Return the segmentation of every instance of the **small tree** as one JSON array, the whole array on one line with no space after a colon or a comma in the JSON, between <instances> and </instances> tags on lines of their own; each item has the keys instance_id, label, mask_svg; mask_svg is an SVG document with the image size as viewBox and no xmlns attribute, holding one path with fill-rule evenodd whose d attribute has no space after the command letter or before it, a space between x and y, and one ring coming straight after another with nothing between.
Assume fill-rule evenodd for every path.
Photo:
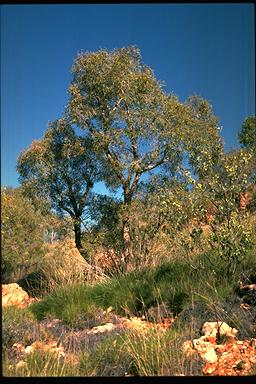
<instances>
[{"instance_id":1,"label":"small tree","mask_svg":"<svg viewBox=\"0 0 256 384\"><path fill-rule=\"evenodd\" d=\"M251 181L253 152L245 149L239 149L222 155L217 165L211 168L207 175L199 181L191 180L195 187L195 191L201 193L205 205L205 197L213 208L213 215L210 221L211 232L209 238L209 242L212 248L216 249L225 264L227 273L233 273L238 263L245 257L246 253L251 248L251 239L252 229L245 227L243 223L243 216L240 211L240 196L245 193ZM196 204L194 213L196 217L200 214L207 217L207 209L204 205Z\"/></svg>"},{"instance_id":2,"label":"small tree","mask_svg":"<svg viewBox=\"0 0 256 384\"><path fill-rule=\"evenodd\" d=\"M16 281L24 276L39 264L43 254L44 236L44 232L47 227L44 219L38 211L36 212L30 201L22 195L20 189L14 189L10 187L1 189L1 206L2 210L1 215L2 265L2 278L4 283L8 283Z\"/></svg>"},{"instance_id":3,"label":"small tree","mask_svg":"<svg viewBox=\"0 0 256 384\"><path fill-rule=\"evenodd\" d=\"M89 139L80 137L76 135L75 131L65 119L59 119L50 125L42 140L34 141L27 150L23 151L19 156L17 168L20 175L20 180L26 195L30 197L36 205L38 197L43 198L46 204L56 211L58 215L68 214L72 218L75 237L75 242L78 249L82 251L81 233L82 229L82 218L86 208L87 199L95 181L97 181L99 176L99 165L95 156L91 150L91 144Z\"/></svg>"}]
</instances>

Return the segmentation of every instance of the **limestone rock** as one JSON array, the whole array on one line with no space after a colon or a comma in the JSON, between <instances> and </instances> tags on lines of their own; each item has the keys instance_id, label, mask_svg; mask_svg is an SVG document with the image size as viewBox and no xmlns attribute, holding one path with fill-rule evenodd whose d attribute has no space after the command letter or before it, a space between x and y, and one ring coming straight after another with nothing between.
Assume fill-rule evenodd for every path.
<instances>
[{"instance_id":1,"label":"limestone rock","mask_svg":"<svg viewBox=\"0 0 256 384\"><path fill-rule=\"evenodd\" d=\"M29 297L28 293L21 288L17 283L14 283L10 284L2 285L2 306L21 305L25 303L29 298Z\"/></svg>"},{"instance_id":2,"label":"limestone rock","mask_svg":"<svg viewBox=\"0 0 256 384\"><path fill-rule=\"evenodd\" d=\"M203 360L207 362L213 363L217 361L217 357L214 346L210 341L206 341L204 337L202 337L198 339L194 339L192 344L193 344L194 349L195 349Z\"/></svg>"},{"instance_id":3,"label":"limestone rock","mask_svg":"<svg viewBox=\"0 0 256 384\"><path fill-rule=\"evenodd\" d=\"M256 344L255 339L241 341L236 339L237 330L229 326L223 322L206 322L203 326L202 330L204 335L199 338L192 341L188 340L183 343L182 348L183 352L188 358L193 359L196 352L201 357L204 362L204 366L202 370L202 374L209 376L244 376L252 373L256 363ZM218 333L222 336L226 337L222 340L223 344L217 344L218 338Z\"/></svg>"},{"instance_id":4,"label":"limestone rock","mask_svg":"<svg viewBox=\"0 0 256 384\"><path fill-rule=\"evenodd\" d=\"M86 333L89 334L103 333L111 331L116 328L116 327L117 326L112 323L106 323L106 324L99 326L94 327L89 331Z\"/></svg>"},{"instance_id":5,"label":"limestone rock","mask_svg":"<svg viewBox=\"0 0 256 384\"><path fill-rule=\"evenodd\" d=\"M231 328L227 323L223 322L205 322L202 328L202 333L206 336L217 337L219 334L219 336L236 337L236 335L238 332L235 328Z\"/></svg>"}]
</instances>

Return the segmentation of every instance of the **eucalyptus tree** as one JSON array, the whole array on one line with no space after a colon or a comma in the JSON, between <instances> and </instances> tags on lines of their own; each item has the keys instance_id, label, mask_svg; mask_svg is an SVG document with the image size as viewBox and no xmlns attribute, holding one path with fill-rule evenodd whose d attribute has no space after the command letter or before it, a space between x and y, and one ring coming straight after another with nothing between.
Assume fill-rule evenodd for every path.
<instances>
[{"instance_id":1,"label":"eucalyptus tree","mask_svg":"<svg viewBox=\"0 0 256 384\"><path fill-rule=\"evenodd\" d=\"M122 187L123 201L122 229L124 246L123 255L123 261L127 263L132 254L132 248L130 232L130 210L132 200L144 175L148 174L161 167L171 175L175 174L178 166L184 159L184 151L192 149L186 143L194 136L194 143L199 132L196 122L200 121L200 115L191 122L193 118L193 110L190 104L182 104L175 95L165 93L162 84L156 79L151 69L142 63L139 49L135 47L127 47L114 50L110 52L103 49L96 52L81 53L75 60L72 71L73 77L69 90L70 98L66 112L71 124L75 124L84 130L86 137L91 137L95 152L100 153L105 164L105 181L108 187ZM201 121L206 132L208 128L208 121ZM211 139L211 145L216 144ZM205 132L200 131L204 136Z\"/></svg>"},{"instance_id":2,"label":"eucalyptus tree","mask_svg":"<svg viewBox=\"0 0 256 384\"><path fill-rule=\"evenodd\" d=\"M20 181L25 192L35 203L38 197L44 198L45 204L55 211L60 215L67 214L72 218L76 246L82 253L81 231L82 233L82 220L90 192L95 182L99 179L100 173L100 166L94 153L92 152L90 139L78 136L72 126L64 119L58 119L50 124L42 140L36 140L24 151L20 155L18 159L17 168L20 175Z\"/></svg>"}]
</instances>

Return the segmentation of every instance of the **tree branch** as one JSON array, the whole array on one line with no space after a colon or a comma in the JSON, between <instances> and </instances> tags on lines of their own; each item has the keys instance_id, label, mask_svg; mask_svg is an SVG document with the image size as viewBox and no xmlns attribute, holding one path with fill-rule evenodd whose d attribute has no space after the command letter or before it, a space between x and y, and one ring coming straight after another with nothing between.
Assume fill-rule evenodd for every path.
<instances>
[{"instance_id":1,"label":"tree branch","mask_svg":"<svg viewBox=\"0 0 256 384\"><path fill-rule=\"evenodd\" d=\"M155 163L147 164L149 165L144 167L146 168L142 169L141 173L142 173L152 170L165 162L166 158L167 150L165 149L161 159Z\"/></svg>"},{"instance_id":2,"label":"tree branch","mask_svg":"<svg viewBox=\"0 0 256 384\"><path fill-rule=\"evenodd\" d=\"M134 192L135 191L137 186L140 179L141 174L139 171L139 173L137 172L134 180L130 189L130 195L132 196Z\"/></svg>"},{"instance_id":3,"label":"tree branch","mask_svg":"<svg viewBox=\"0 0 256 384\"><path fill-rule=\"evenodd\" d=\"M120 167L120 164L118 159L115 154L110 151L108 147L106 153L108 158L110 162L113 167L114 171L116 174L116 175L121 182L123 186L126 184L126 181L124 177L120 171L119 172L118 167Z\"/></svg>"},{"instance_id":4,"label":"tree branch","mask_svg":"<svg viewBox=\"0 0 256 384\"><path fill-rule=\"evenodd\" d=\"M86 187L84 192L79 202L78 206L78 210L81 215L84 208L86 199L88 195L90 190L93 186L93 182L91 180L87 180L89 181L86 181Z\"/></svg>"}]
</instances>

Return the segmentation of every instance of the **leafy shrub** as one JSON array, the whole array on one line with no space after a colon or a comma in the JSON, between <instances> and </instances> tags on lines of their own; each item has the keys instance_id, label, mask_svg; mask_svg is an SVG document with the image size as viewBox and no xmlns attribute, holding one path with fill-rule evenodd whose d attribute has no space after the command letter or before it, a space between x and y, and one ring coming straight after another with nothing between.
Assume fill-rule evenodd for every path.
<instances>
[{"instance_id":1,"label":"leafy shrub","mask_svg":"<svg viewBox=\"0 0 256 384\"><path fill-rule=\"evenodd\" d=\"M44 236L44 232L42 216L36 212L29 200L23 197L19 189L5 188L1 189L2 211L2 274L3 282L7 283L15 281L24 276L31 271L31 269L38 265L43 254Z\"/></svg>"},{"instance_id":2,"label":"leafy shrub","mask_svg":"<svg viewBox=\"0 0 256 384\"><path fill-rule=\"evenodd\" d=\"M232 213L229 220L222 223L211 233L209 237L209 241L213 249L216 249L222 262L224 262L227 274L234 273L238 266L242 261L253 246L252 241L252 233L253 229L249 227L239 217L237 213L233 212Z\"/></svg>"},{"instance_id":3,"label":"leafy shrub","mask_svg":"<svg viewBox=\"0 0 256 384\"><path fill-rule=\"evenodd\" d=\"M2 237L2 278L4 283L8 283L24 279L28 275L39 272L45 272L42 266L47 266L52 265L52 271L55 267L54 263L54 258L51 258L50 263L46 256L49 250L50 244L49 234L63 238L69 230L70 225L67 219L60 219L50 212L43 214L37 209L33 205L31 200L23 196L21 188L1 188L2 212L2 227L1 231Z\"/></svg>"}]
</instances>

